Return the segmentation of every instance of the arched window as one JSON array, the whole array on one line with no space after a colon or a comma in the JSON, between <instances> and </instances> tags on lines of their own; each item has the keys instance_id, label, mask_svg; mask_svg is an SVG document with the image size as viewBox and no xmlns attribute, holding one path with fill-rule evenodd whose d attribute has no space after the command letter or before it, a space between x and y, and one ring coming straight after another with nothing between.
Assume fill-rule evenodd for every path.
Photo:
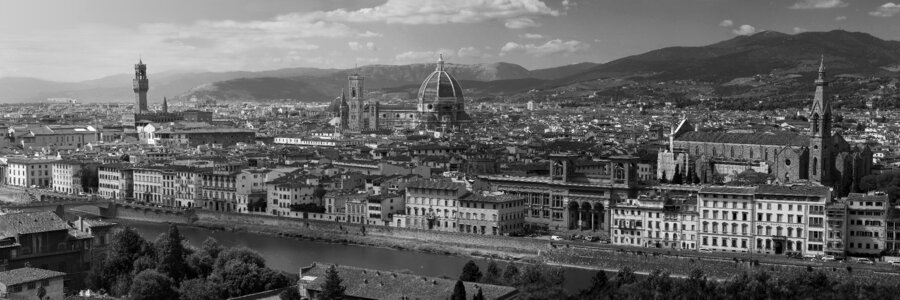
<instances>
[{"instance_id":1,"label":"arched window","mask_svg":"<svg viewBox=\"0 0 900 300\"><path fill-rule=\"evenodd\" d=\"M734 149L732 146L730 149L730 157L735 157Z\"/></svg>"},{"instance_id":2,"label":"arched window","mask_svg":"<svg viewBox=\"0 0 900 300\"><path fill-rule=\"evenodd\" d=\"M817 157L814 157L813 160L813 164L812 175L817 175L818 164L818 160Z\"/></svg>"}]
</instances>

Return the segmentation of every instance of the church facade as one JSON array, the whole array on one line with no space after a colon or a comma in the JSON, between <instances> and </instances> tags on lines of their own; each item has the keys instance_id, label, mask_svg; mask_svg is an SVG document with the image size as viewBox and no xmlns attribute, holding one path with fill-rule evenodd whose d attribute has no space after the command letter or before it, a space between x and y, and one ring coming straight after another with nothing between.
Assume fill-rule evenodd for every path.
<instances>
[{"instance_id":1,"label":"church facade","mask_svg":"<svg viewBox=\"0 0 900 300\"><path fill-rule=\"evenodd\" d=\"M872 152L866 145L850 145L841 135L832 133L832 107L826 91L824 60L820 65L815 85L815 94L808 114L809 130L807 134L785 133L749 133L699 132L685 119L672 130L669 149L659 153L657 175L660 180L679 183L718 183L747 169L764 172L776 181L782 183L811 183L832 187L837 195L846 195L861 178L872 171Z\"/></svg>"},{"instance_id":2,"label":"church facade","mask_svg":"<svg viewBox=\"0 0 900 300\"><path fill-rule=\"evenodd\" d=\"M343 91L337 101L341 101L335 107L335 115L340 118L340 122L336 126L336 130L342 132L358 132L384 130L418 129L437 130L450 130L457 129L468 124L471 120L465 110L464 97L458 81L444 69L444 62L442 58L438 62L435 71L430 74L420 86L415 103L393 104L383 104L376 101L368 101L365 96L365 78L358 74L348 75L349 98Z\"/></svg>"}]
</instances>

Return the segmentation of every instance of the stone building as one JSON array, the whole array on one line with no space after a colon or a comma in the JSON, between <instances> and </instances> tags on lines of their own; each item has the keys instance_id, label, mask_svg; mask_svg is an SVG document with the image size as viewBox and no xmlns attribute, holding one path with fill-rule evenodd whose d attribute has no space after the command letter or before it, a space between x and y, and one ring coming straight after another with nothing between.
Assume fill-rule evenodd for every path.
<instances>
[{"instance_id":1,"label":"stone building","mask_svg":"<svg viewBox=\"0 0 900 300\"><path fill-rule=\"evenodd\" d=\"M707 132L697 131L686 119L672 130L669 149L659 154L659 167L657 177L678 183L698 182L703 183L722 183L726 175L719 172L728 171L734 173L740 170L765 168L766 173L779 183L810 182L832 187L838 195L846 195L861 178L872 171L872 152L866 145L850 145L841 135L832 133L832 107L826 91L824 61L820 64L813 101L808 113L809 130L806 134L761 132L751 133ZM731 166L719 168L718 164L727 164Z\"/></svg>"},{"instance_id":2,"label":"stone building","mask_svg":"<svg viewBox=\"0 0 900 300\"><path fill-rule=\"evenodd\" d=\"M336 131L362 132L367 131L409 129L449 130L455 129L470 123L471 119L466 112L462 89L457 80L445 70L442 57L438 62L435 71L430 74L420 86L415 103L389 104L384 104L377 101L368 101L365 96L365 78L357 73L348 77L349 93L349 99L342 93L336 102L334 115L339 117L340 123L336 127Z\"/></svg>"}]
</instances>

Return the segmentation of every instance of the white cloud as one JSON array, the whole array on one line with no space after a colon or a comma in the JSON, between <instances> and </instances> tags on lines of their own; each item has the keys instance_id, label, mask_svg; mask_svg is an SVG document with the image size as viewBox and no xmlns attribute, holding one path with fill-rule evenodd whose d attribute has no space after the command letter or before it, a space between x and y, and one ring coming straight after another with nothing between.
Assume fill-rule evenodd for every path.
<instances>
[{"instance_id":1,"label":"white cloud","mask_svg":"<svg viewBox=\"0 0 900 300\"><path fill-rule=\"evenodd\" d=\"M755 27L750 25L744 24L733 30L732 32L737 35L750 35L756 32L756 28Z\"/></svg>"},{"instance_id":2,"label":"white cloud","mask_svg":"<svg viewBox=\"0 0 900 300\"><path fill-rule=\"evenodd\" d=\"M888 2L878 7L875 11L869 12L870 15L878 17L891 17L900 14L900 4L896 4L892 2Z\"/></svg>"},{"instance_id":3,"label":"white cloud","mask_svg":"<svg viewBox=\"0 0 900 300\"><path fill-rule=\"evenodd\" d=\"M430 63L436 61L441 54L445 61L452 58L456 55L456 51L449 49L441 49L434 51L409 51L401 53L395 56L395 61L403 63Z\"/></svg>"},{"instance_id":4,"label":"white cloud","mask_svg":"<svg viewBox=\"0 0 900 300\"><path fill-rule=\"evenodd\" d=\"M366 32L358 34L359 37L366 38L383 37L383 34L370 31L366 31Z\"/></svg>"},{"instance_id":5,"label":"white cloud","mask_svg":"<svg viewBox=\"0 0 900 300\"><path fill-rule=\"evenodd\" d=\"M724 27L732 27L734 24L732 20L728 19L724 20L719 23L719 26Z\"/></svg>"},{"instance_id":6,"label":"white cloud","mask_svg":"<svg viewBox=\"0 0 900 300\"><path fill-rule=\"evenodd\" d=\"M526 17L522 17L518 18L510 19L505 22L505 27L512 29L520 29L540 26L540 24L530 18Z\"/></svg>"},{"instance_id":7,"label":"white cloud","mask_svg":"<svg viewBox=\"0 0 900 300\"><path fill-rule=\"evenodd\" d=\"M792 29L794 34L799 33L800 33L808 31L807 29L799 27L795 27Z\"/></svg>"},{"instance_id":8,"label":"white cloud","mask_svg":"<svg viewBox=\"0 0 900 300\"><path fill-rule=\"evenodd\" d=\"M466 47L460 48L457 52L457 57L462 58L470 57L473 58L479 58L483 59L492 57L492 55L488 54L481 50L472 46L468 46L470 47Z\"/></svg>"},{"instance_id":9,"label":"white cloud","mask_svg":"<svg viewBox=\"0 0 900 300\"><path fill-rule=\"evenodd\" d=\"M520 44L513 42L506 43L501 49L501 56L513 52L524 52L524 53L536 56L542 56L552 54L567 54L587 50L591 45L576 40L564 41L560 39L554 39L540 45L532 44Z\"/></svg>"},{"instance_id":10,"label":"white cloud","mask_svg":"<svg viewBox=\"0 0 900 300\"><path fill-rule=\"evenodd\" d=\"M348 42L348 46L353 50L355 51L368 50L372 51L377 50L377 49L376 45L372 42L362 43L354 41L350 41L352 42Z\"/></svg>"},{"instance_id":11,"label":"white cloud","mask_svg":"<svg viewBox=\"0 0 900 300\"><path fill-rule=\"evenodd\" d=\"M456 0L452 1L438 0L389 0L385 3L374 7L350 11L339 9L316 14L325 20L343 22L382 22L390 24L406 24L411 25L426 24L477 23L492 20L506 20L529 16L560 16L560 11L549 8L542 0Z\"/></svg>"},{"instance_id":12,"label":"white cloud","mask_svg":"<svg viewBox=\"0 0 900 300\"><path fill-rule=\"evenodd\" d=\"M544 38L544 36L540 34L528 33L524 33L526 34L520 34L519 37L525 39L540 39Z\"/></svg>"},{"instance_id":13,"label":"white cloud","mask_svg":"<svg viewBox=\"0 0 900 300\"><path fill-rule=\"evenodd\" d=\"M789 7L791 9L826 9L844 7L850 5L842 0L802 0Z\"/></svg>"},{"instance_id":14,"label":"white cloud","mask_svg":"<svg viewBox=\"0 0 900 300\"><path fill-rule=\"evenodd\" d=\"M842 21L847 20L847 17L845 16L838 16L834 19L837 21Z\"/></svg>"}]
</instances>

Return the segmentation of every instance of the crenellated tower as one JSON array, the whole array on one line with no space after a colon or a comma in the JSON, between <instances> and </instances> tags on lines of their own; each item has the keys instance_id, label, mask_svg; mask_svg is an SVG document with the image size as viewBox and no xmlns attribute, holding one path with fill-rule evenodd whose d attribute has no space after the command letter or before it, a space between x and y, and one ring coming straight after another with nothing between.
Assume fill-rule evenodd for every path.
<instances>
[{"instance_id":1,"label":"crenellated tower","mask_svg":"<svg viewBox=\"0 0 900 300\"><path fill-rule=\"evenodd\" d=\"M820 61L820 65L818 71L818 77L815 81L816 87L813 102L808 117L810 124L810 143L809 170L808 174L811 181L818 182L824 185L830 185L831 177L832 155L831 151L832 143L832 109L829 98L826 94L825 89L828 84L825 78L824 55Z\"/></svg>"},{"instance_id":2,"label":"crenellated tower","mask_svg":"<svg viewBox=\"0 0 900 300\"><path fill-rule=\"evenodd\" d=\"M147 93L149 89L149 82L146 71L146 65L141 62L143 61L139 59L139 63L134 65L135 73L135 77L133 80L133 89L135 93L135 99L134 112L137 114L142 114L150 112L147 105Z\"/></svg>"}]
</instances>

